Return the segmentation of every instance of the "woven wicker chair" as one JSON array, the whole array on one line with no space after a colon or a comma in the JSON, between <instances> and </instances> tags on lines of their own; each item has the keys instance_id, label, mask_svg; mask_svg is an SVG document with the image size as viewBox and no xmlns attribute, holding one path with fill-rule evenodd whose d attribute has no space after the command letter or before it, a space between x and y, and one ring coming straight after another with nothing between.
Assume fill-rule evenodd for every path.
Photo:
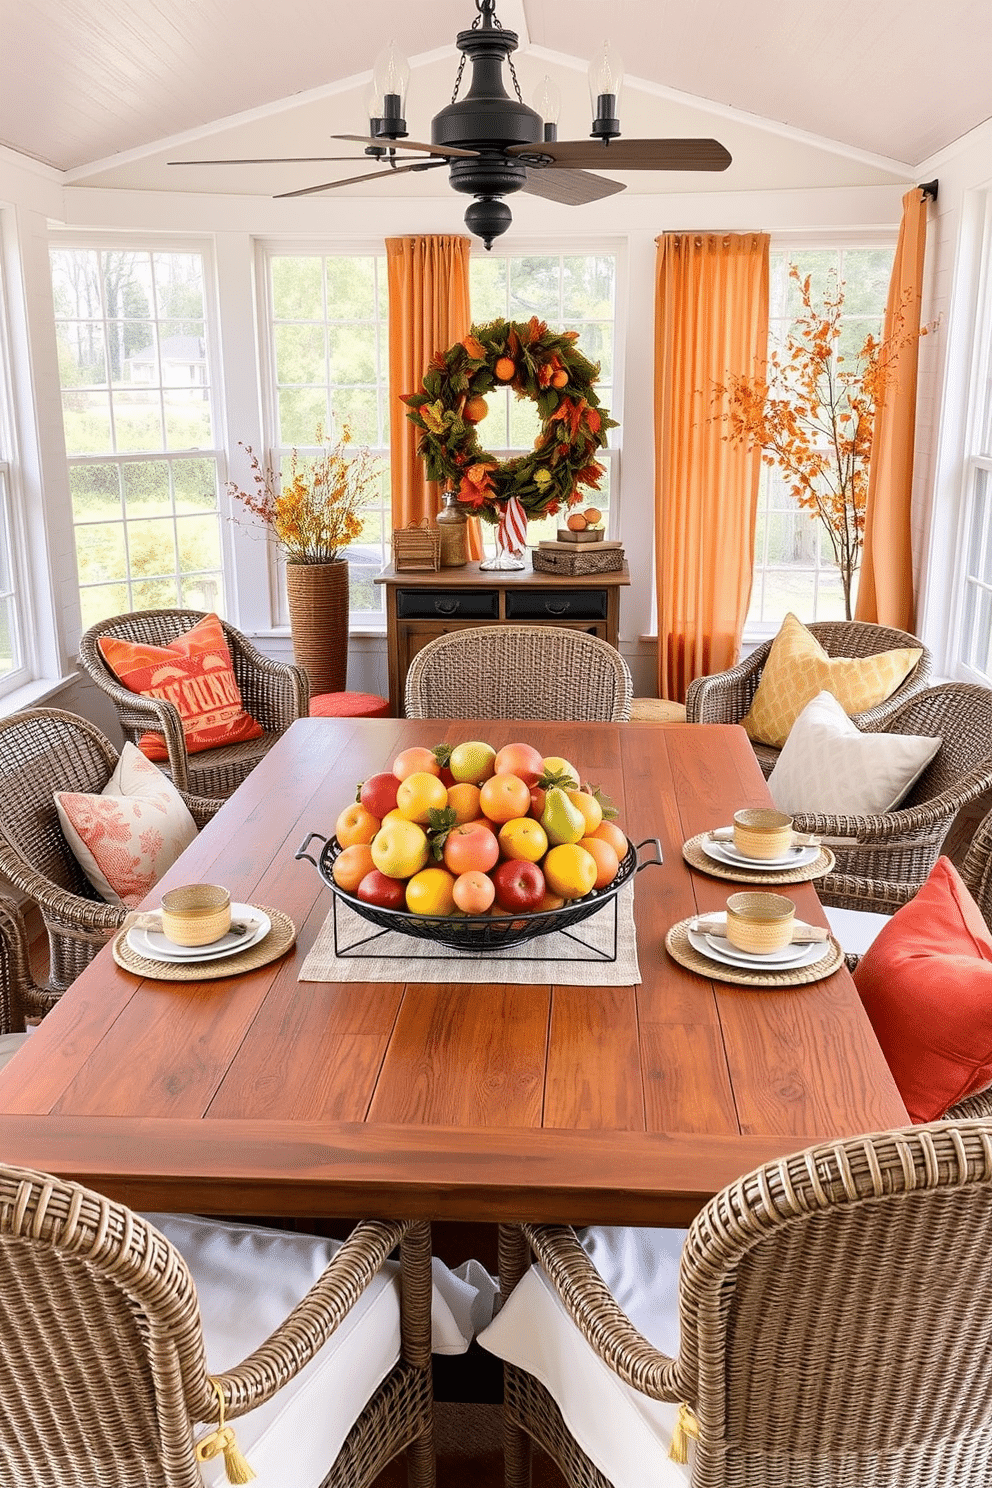
<instances>
[{"instance_id":1,"label":"woven wicker chair","mask_svg":"<svg viewBox=\"0 0 992 1488\"><path fill-rule=\"evenodd\" d=\"M570 720L614 722L629 720L632 691L630 673L621 655L608 643L583 631L552 626L501 625L469 627L437 636L414 656L406 676L405 712L409 718Z\"/></svg>"},{"instance_id":2,"label":"woven wicker chair","mask_svg":"<svg viewBox=\"0 0 992 1488\"><path fill-rule=\"evenodd\" d=\"M0 1070L10 1060L27 1037L26 1018L40 1019L58 999L59 993L36 985L31 974L27 936L20 910L13 900L0 894Z\"/></svg>"},{"instance_id":3,"label":"woven wicker chair","mask_svg":"<svg viewBox=\"0 0 992 1488\"><path fill-rule=\"evenodd\" d=\"M250 1465L254 1453L259 1488L366 1488L390 1459L407 1449L411 1488L430 1488L434 1481L430 1363L430 1233L427 1224L362 1222L327 1263L333 1243L176 1216L143 1217L73 1183L0 1165L0 1311L4 1340L0 1361L0 1480L10 1488L197 1488L226 1482L219 1450L202 1451L210 1430L199 1430L202 1471L193 1437L197 1422L217 1426L221 1409ZM380 1268L398 1243L401 1250L401 1302ZM167 1234L193 1237L189 1264ZM245 1415L271 1399L277 1401L267 1420ZM208 1350L228 1367L207 1373ZM346 1318L351 1330L327 1345ZM295 1379L312 1360L309 1383ZM329 1457L317 1459L337 1434ZM292 1274L279 1260L294 1259Z\"/></svg>"},{"instance_id":4,"label":"woven wicker chair","mask_svg":"<svg viewBox=\"0 0 992 1488\"><path fill-rule=\"evenodd\" d=\"M828 841L836 859L836 871L816 885L824 904L864 910L873 896L873 880L904 884L911 894L925 882L958 810L992 787L992 690L972 684L948 683L916 693L888 718L874 721L866 731L939 737L943 740L938 751L896 809L883 814L862 816L801 814L794 815L796 831L815 833Z\"/></svg>"},{"instance_id":5,"label":"woven wicker chair","mask_svg":"<svg viewBox=\"0 0 992 1488\"><path fill-rule=\"evenodd\" d=\"M257 739L188 754L179 712L170 701L136 694L123 686L103 658L97 641L107 636L134 643L165 647L204 618L203 612L179 609L135 611L100 621L81 636L78 661L97 686L113 700L125 738L134 743L149 729L163 734L169 760L161 765L179 789L204 798L222 799L230 795L295 719L308 716L310 686L302 669L267 659L235 627L221 620L244 708L266 731Z\"/></svg>"},{"instance_id":6,"label":"woven wicker chair","mask_svg":"<svg viewBox=\"0 0 992 1488\"><path fill-rule=\"evenodd\" d=\"M52 796L56 790L101 793L117 765L118 751L92 723L71 713L53 709L31 709L0 721L0 873L39 906L49 936L52 986L64 991L123 922L126 911L99 898L83 873L64 836ZM183 796L198 827L203 825L217 811L220 802Z\"/></svg>"},{"instance_id":7,"label":"woven wicker chair","mask_svg":"<svg viewBox=\"0 0 992 1488\"><path fill-rule=\"evenodd\" d=\"M840 657L858 658L908 646L921 648L923 653L916 665L892 696L865 713L855 716L854 721L860 728L870 728L892 716L908 697L927 686L931 671L931 655L917 638L903 631L858 621L812 622L807 628L831 658ZM688 688L686 700L687 721L702 723L739 723L749 710L759 683L762 670L773 643L769 640L758 647L735 667L722 673L696 679ZM781 751L771 745L753 744L754 749L764 774L769 775Z\"/></svg>"},{"instance_id":8,"label":"woven wicker chair","mask_svg":"<svg viewBox=\"0 0 992 1488\"><path fill-rule=\"evenodd\" d=\"M984 1304L992 1270L987 1239L992 1223L992 1122L924 1126L846 1140L795 1154L745 1176L719 1193L694 1220L678 1259L680 1231L597 1232L620 1256L624 1235L644 1260L636 1276L614 1266L613 1284L632 1314L653 1316L653 1343L630 1322L571 1229L531 1226L501 1237L501 1281L512 1288L532 1247L544 1270L528 1274L479 1341L506 1359L507 1488L529 1483L528 1436L553 1457L571 1488L662 1488L688 1482L706 1488L951 1488L992 1483L992 1311ZM667 1458L676 1411L650 1402L686 1403L681 1421L698 1438L684 1466ZM648 1269L651 1254L672 1267L661 1306ZM541 1359L545 1385L512 1359ZM597 1231L587 1231L583 1242L596 1253Z\"/></svg>"}]
</instances>

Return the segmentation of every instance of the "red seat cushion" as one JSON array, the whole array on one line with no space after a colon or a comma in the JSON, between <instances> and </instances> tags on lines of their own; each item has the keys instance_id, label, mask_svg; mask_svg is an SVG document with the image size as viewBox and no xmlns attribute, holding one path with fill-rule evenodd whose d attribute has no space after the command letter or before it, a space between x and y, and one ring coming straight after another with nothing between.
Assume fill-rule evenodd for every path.
<instances>
[{"instance_id":1,"label":"red seat cushion","mask_svg":"<svg viewBox=\"0 0 992 1488\"><path fill-rule=\"evenodd\" d=\"M992 1083L992 934L950 859L941 856L918 894L885 925L858 965L854 980L906 1107L916 1123L939 1119L950 1106Z\"/></svg>"},{"instance_id":2,"label":"red seat cushion","mask_svg":"<svg viewBox=\"0 0 992 1488\"><path fill-rule=\"evenodd\" d=\"M389 700L377 695L346 691L319 694L311 698L309 712L312 717L386 717L390 715Z\"/></svg>"}]
</instances>

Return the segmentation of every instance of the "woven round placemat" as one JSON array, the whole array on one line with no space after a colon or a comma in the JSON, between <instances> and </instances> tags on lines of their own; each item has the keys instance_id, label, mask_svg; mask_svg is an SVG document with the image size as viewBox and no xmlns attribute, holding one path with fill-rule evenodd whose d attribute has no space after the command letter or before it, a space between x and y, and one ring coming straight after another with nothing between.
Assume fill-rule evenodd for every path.
<instances>
[{"instance_id":1,"label":"woven round placemat","mask_svg":"<svg viewBox=\"0 0 992 1488\"><path fill-rule=\"evenodd\" d=\"M259 905L251 907L263 910L272 921L272 928L259 942L239 953L215 960L195 962L173 962L146 958L133 951L126 941L127 929L120 930L112 945L113 956L118 965L137 975L156 980L184 982L201 981L241 975L265 965L283 955L296 941L296 927L288 915L271 907Z\"/></svg>"},{"instance_id":2,"label":"woven round placemat","mask_svg":"<svg viewBox=\"0 0 992 1488\"><path fill-rule=\"evenodd\" d=\"M715 877L735 882L767 886L780 884L806 882L820 878L830 873L835 867L835 857L827 847L821 847L819 857L810 864L792 869L770 870L749 870L719 863L704 852L700 843L708 837L708 833L703 833L685 841L682 849L683 857L690 866Z\"/></svg>"},{"instance_id":3,"label":"woven round placemat","mask_svg":"<svg viewBox=\"0 0 992 1488\"><path fill-rule=\"evenodd\" d=\"M677 922L667 933L665 941L666 948L674 960L691 971L708 979L748 986L770 988L799 986L819 981L834 973L844 962L843 950L832 935L829 940L831 953L820 961L806 966L775 971L753 970L734 967L720 963L696 951L689 942L687 932L692 919Z\"/></svg>"}]
</instances>

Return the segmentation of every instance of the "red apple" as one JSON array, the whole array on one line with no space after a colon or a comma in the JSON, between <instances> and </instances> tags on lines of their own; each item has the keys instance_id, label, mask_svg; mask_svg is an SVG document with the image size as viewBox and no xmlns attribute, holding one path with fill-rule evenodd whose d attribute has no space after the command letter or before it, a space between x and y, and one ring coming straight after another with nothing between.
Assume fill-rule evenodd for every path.
<instances>
[{"instance_id":1,"label":"red apple","mask_svg":"<svg viewBox=\"0 0 992 1488\"><path fill-rule=\"evenodd\" d=\"M388 812L396 808L397 802L397 793L400 782L392 772L373 775L361 784L359 800L361 804L374 816L382 820Z\"/></svg>"},{"instance_id":2,"label":"red apple","mask_svg":"<svg viewBox=\"0 0 992 1488\"><path fill-rule=\"evenodd\" d=\"M534 784L530 790L530 815L539 820L543 813L546 800L546 790Z\"/></svg>"},{"instance_id":3,"label":"red apple","mask_svg":"<svg viewBox=\"0 0 992 1488\"><path fill-rule=\"evenodd\" d=\"M545 881L543 873L537 864L524 860L506 860L498 865L491 874L495 888L497 905L509 912L530 912L536 909L545 894Z\"/></svg>"},{"instance_id":4,"label":"red apple","mask_svg":"<svg viewBox=\"0 0 992 1488\"><path fill-rule=\"evenodd\" d=\"M497 752L494 763L496 774L507 773L514 774L528 785L533 785L543 772L543 758L537 749L525 743L517 743L504 746Z\"/></svg>"},{"instance_id":5,"label":"red apple","mask_svg":"<svg viewBox=\"0 0 992 1488\"><path fill-rule=\"evenodd\" d=\"M377 869L372 869L359 883L356 893L357 897L363 901L378 907L401 910L405 908L405 898L406 882L386 875Z\"/></svg>"}]
</instances>

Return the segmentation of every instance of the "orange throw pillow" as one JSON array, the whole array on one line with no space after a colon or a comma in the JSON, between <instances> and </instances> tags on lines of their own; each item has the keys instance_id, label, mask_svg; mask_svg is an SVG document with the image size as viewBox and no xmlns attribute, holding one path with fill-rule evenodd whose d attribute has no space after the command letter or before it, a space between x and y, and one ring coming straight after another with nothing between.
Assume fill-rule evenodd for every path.
<instances>
[{"instance_id":1,"label":"orange throw pillow","mask_svg":"<svg viewBox=\"0 0 992 1488\"><path fill-rule=\"evenodd\" d=\"M136 694L169 700L176 706L182 719L187 752L194 753L259 737L265 730L245 711L233 668L232 659L218 615L211 613L166 647L124 641L110 637L101 637L98 644L106 662L124 686ZM140 738L137 745L150 760L168 759L162 734L149 731Z\"/></svg>"},{"instance_id":2,"label":"orange throw pillow","mask_svg":"<svg viewBox=\"0 0 992 1488\"><path fill-rule=\"evenodd\" d=\"M854 980L906 1107L915 1123L940 1119L950 1106L992 1084L992 932L949 858L940 856L923 888L886 924L859 963Z\"/></svg>"}]
</instances>

